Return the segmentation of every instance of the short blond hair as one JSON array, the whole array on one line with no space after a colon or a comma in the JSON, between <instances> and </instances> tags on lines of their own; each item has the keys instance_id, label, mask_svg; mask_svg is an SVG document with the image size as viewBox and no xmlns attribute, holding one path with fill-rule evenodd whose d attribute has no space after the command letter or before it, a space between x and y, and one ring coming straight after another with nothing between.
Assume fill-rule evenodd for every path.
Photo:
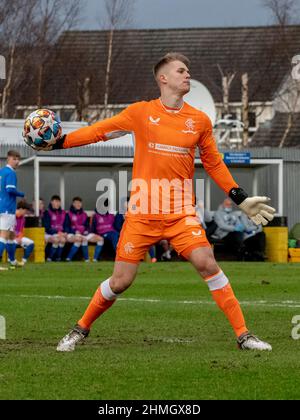
<instances>
[{"instance_id":1,"label":"short blond hair","mask_svg":"<svg viewBox=\"0 0 300 420\"><path fill-rule=\"evenodd\" d=\"M184 55L180 53L176 52L172 52L168 53L164 56L154 65L153 70L153 74L155 78L156 79L157 79L157 75L160 69L165 65L171 62L175 61L179 61L183 62L188 68L190 65L190 60Z\"/></svg>"}]
</instances>

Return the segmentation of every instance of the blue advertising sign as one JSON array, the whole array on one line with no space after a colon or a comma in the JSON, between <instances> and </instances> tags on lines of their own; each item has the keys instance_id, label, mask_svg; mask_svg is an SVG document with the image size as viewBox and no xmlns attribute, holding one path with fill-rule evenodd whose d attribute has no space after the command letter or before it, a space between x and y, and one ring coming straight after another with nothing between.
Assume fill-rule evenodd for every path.
<instances>
[{"instance_id":1,"label":"blue advertising sign","mask_svg":"<svg viewBox=\"0 0 300 420\"><path fill-rule=\"evenodd\" d=\"M227 164L250 164L251 159L251 155L250 152L225 152L224 155L224 163Z\"/></svg>"}]
</instances>

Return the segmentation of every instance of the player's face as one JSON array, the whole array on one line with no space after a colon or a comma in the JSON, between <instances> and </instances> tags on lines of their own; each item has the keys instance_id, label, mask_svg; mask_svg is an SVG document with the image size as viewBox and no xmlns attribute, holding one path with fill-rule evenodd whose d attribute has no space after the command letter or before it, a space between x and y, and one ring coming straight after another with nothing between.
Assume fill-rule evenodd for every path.
<instances>
[{"instance_id":1,"label":"player's face","mask_svg":"<svg viewBox=\"0 0 300 420\"><path fill-rule=\"evenodd\" d=\"M53 200L52 199L51 204L54 209L59 209L61 205L61 204L60 200Z\"/></svg>"},{"instance_id":2,"label":"player's face","mask_svg":"<svg viewBox=\"0 0 300 420\"><path fill-rule=\"evenodd\" d=\"M7 163L14 169L15 169L19 166L20 160L18 157L10 156L7 159Z\"/></svg>"},{"instance_id":3,"label":"player's face","mask_svg":"<svg viewBox=\"0 0 300 420\"><path fill-rule=\"evenodd\" d=\"M82 207L82 202L78 200L74 200L76 201L72 201L74 202L72 203L74 208L77 210L80 210Z\"/></svg>"},{"instance_id":4,"label":"player's face","mask_svg":"<svg viewBox=\"0 0 300 420\"><path fill-rule=\"evenodd\" d=\"M174 61L167 64L164 68L162 72L163 80L162 78L163 83L173 90L174 92L179 94L184 95L189 92L190 88L190 80L191 76L190 75L189 70L185 64L180 61Z\"/></svg>"}]
</instances>

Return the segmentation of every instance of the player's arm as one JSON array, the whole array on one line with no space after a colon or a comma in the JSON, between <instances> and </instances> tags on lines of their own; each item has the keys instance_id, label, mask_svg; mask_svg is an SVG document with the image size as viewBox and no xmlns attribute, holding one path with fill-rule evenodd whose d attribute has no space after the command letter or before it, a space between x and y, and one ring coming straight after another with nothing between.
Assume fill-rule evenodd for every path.
<instances>
[{"instance_id":1,"label":"player's arm","mask_svg":"<svg viewBox=\"0 0 300 420\"><path fill-rule=\"evenodd\" d=\"M138 110L140 110L140 102L135 104L131 105L116 116L98 122L90 126L84 127L63 136L53 147L53 149L64 149L83 146L90 144L96 143L101 141L105 141L131 133L134 129L134 120L135 115L138 115Z\"/></svg>"},{"instance_id":2,"label":"player's arm","mask_svg":"<svg viewBox=\"0 0 300 420\"><path fill-rule=\"evenodd\" d=\"M275 209L265 204L271 200L267 197L248 197L248 194L236 183L224 162L217 148L213 134L210 120L207 118L206 128L199 142L200 155L204 168L209 175L216 183L232 200L254 223L258 225L261 224L265 225L274 218Z\"/></svg>"},{"instance_id":3,"label":"player's arm","mask_svg":"<svg viewBox=\"0 0 300 420\"><path fill-rule=\"evenodd\" d=\"M17 197L24 197L25 195L24 193L17 190L16 181L16 176L14 172L9 173L6 178L6 183L5 188L6 192L11 195Z\"/></svg>"}]
</instances>

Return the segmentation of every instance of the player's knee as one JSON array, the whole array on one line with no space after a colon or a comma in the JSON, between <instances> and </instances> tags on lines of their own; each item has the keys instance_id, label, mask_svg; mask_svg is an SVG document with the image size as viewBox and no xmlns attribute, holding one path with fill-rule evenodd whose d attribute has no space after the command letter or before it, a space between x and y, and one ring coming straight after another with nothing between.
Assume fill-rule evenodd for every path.
<instances>
[{"instance_id":1,"label":"player's knee","mask_svg":"<svg viewBox=\"0 0 300 420\"><path fill-rule=\"evenodd\" d=\"M125 291L132 283L135 277L136 276L131 273L127 273L122 272L124 273L114 273L110 279L110 286L113 292L117 294L119 294Z\"/></svg>"},{"instance_id":2,"label":"player's knee","mask_svg":"<svg viewBox=\"0 0 300 420\"><path fill-rule=\"evenodd\" d=\"M209 258L202 259L198 261L196 268L200 275L204 278L205 278L214 274L218 272L219 269L215 260L213 257L207 257Z\"/></svg>"}]
</instances>

